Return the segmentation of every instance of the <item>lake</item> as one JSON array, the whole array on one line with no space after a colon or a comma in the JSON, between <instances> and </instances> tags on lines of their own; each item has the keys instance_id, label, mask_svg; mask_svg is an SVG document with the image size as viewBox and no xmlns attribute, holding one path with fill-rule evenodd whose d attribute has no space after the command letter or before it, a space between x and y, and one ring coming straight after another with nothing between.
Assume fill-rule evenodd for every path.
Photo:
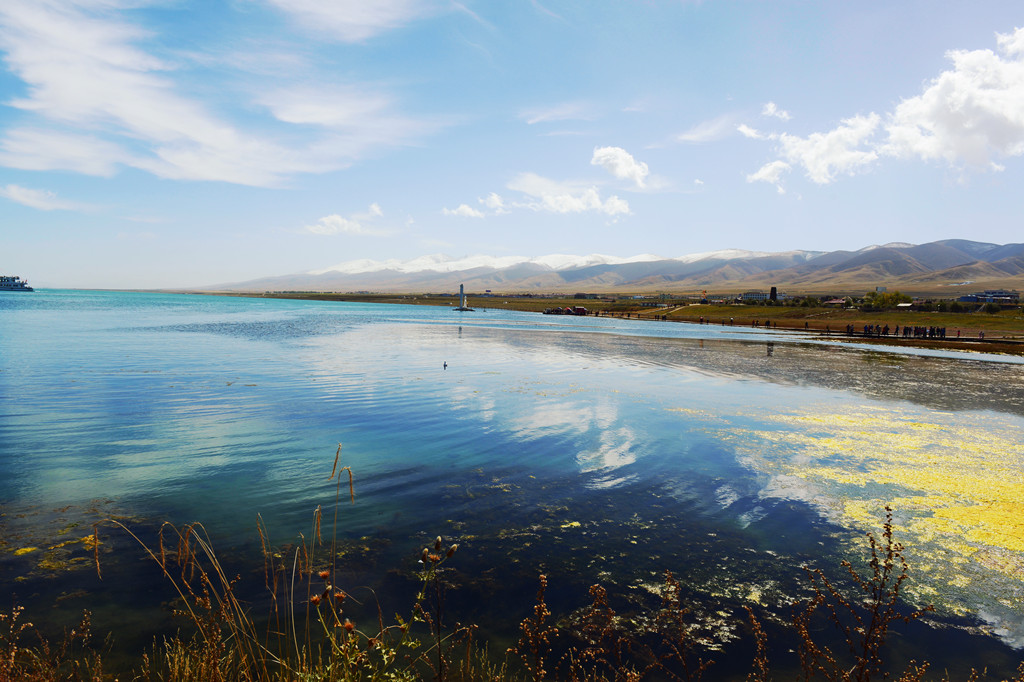
<instances>
[{"instance_id":1,"label":"lake","mask_svg":"<svg viewBox=\"0 0 1024 682\"><path fill-rule=\"evenodd\" d=\"M743 623L723 615L748 604L781 630L793 600L806 596L803 564L838 573L843 558L863 564L865 531L880 532L887 503L913 571L904 596L937 609L900 639L900 657L927 659L955 674L980 666L1007 676L1024 657L1024 368L1019 359L979 354L899 349L738 327L598 318L566 318L502 310L502 298L487 310L166 294L50 290L0 296L0 581L43 627L61 628L89 607L95 631L113 631L119 649L138 651L177 625L165 603L174 595L134 541L107 524L101 527L103 578L97 576L85 538L102 519L118 518L150 541L162 522L204 524L225 562L237 567L255 596L263 586L258 518L273 546L287 548L312 535L314 510L338 511L339 566L352 586L372 586L387 605L408 598L419 550L437 535L458 542L448 608L498 642L507 642L530 609L540 571L548 574L552 609L565 614L586 604L588 586L600 581L628 610L649 601L666 569L677 575L694 614L715 621L713 637L727 643L743 636ZM342 466L352 467L356 500L329 478L340 442Z\"/></svg>"}]
</instances>

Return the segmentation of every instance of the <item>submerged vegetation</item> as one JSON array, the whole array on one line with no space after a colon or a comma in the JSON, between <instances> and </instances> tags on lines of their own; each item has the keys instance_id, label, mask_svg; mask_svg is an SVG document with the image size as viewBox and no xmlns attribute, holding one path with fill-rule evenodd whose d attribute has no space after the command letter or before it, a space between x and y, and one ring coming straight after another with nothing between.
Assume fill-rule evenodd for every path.
<instances>
[{"instance_id":1,"label":"submerged vegetation","mask_svg":"<svg viewBox=\"0 0 1024 682\"><path fill-rule=\"evenodd\" d=\"M679 579L666 570L655 590L659 602L646 609L619 609L616 598L599 583L589 587L589 605L556 615L548 598L557 589L542 572L533 605L523 604L516 636L499 647L449 609L447 596L459 586L458 572L450 564L457 561L459 546L436 536L400 572L416 587L410 602L391 615L374 591L347 585L339 564L347 555L337 536L345 495L355 502L351 468L339 467L340 445L331 476L337 484L331 533L325 533L323 511L316 508L309 538L285 549L272 546L262 520L258 524L263 560L263 587L248 585L222 563L203 524L162 525L149 545L121 520L108 519L106 532L125 532L172 587L175 597L167 606L184 622L180 631L157 641L114 675L104 663L114 644L92 640L90 613L54 644L37 633L19 604L0 614L0 680L100 680L121 679L178 681L349 680L659 680L744 679L754 682L781 679L853 681L951 679L945 670L932 671L924 660L906 660L893 645L899 627L926 615L932 607L914 608L901 598L911 568L894 536L892 511L886 507L881 534L867 533L862 562L843 561L838 575L805 565L805 596L792 602L785 617L746 604L740 612L723 605L715 612L690 610ZM99 527L84 541L98 573L102 571ZM995 679L985 675L985 661L978 661L967 680ZM714 618L738 622L731 630L715 627ZM1023 663L1011 680L1024 682Z\"/></svg>"}]
</instances>

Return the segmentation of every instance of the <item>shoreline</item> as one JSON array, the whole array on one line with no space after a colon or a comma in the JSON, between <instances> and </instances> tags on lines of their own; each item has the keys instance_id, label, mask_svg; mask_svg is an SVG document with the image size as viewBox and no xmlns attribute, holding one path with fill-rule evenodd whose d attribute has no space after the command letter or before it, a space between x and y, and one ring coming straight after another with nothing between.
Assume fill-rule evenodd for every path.
<instances>
[{"instance_id":1,"label":"shoreline","mask_svg":"<svg viewBox=\"0 0 1024 682\"><path fill-rule=\"evenodd\" d=\"M556 297L500 295L480 296L467 295L467 305L478 310L511 310L544 314L545 309L583 304L589 315L649 322L668 322L730 326L755 327L762 331L793 331L818 334L817 338L835 340L844 339L860 343L948 350L956 350L1024 356L1024 320L993 317L980 320L986 322L1015 322L1020 329L1002 329L991 324L978 324L977 313L927 313L895 311L852 311L837 309L732 304L728 306L692 304L653 309L647 306L603 299L575 299L571 297ZM208 295L301 300L418 305L452 307L458 301L450 296L422 294L355 294L299 292L291 293L206 292L197 292ZM864 334L863 327L869 324L920 327L943 326L947 331L946 338L930 338ZM853 325L854 334L846 333L846 325ZM769 320L773 327L769 330L762 325Z\"/></svg>"},{"instance_id":2,"label":"shoreline","mask_svg":"<svg viewBox=\"0 0 1024 682\"><path fill-rule=\"evenodd\" d=\"M704 324L715 326L734 326L753 327L765 332L786 331L812 334L816 332L815 339L844 340L865 344L875 344L935 349L959 350L992 353L1002 353L1014 355L1024 355L1024 339L1005 337L1002 332L960 327L961 335L938 338L869 334L855 330L850 334L843 328L833 328L829 325L818 322L810 323L806 327L797 325L772 323L772 329L767 329L762 326L754 326L751 319L742 320L736 319L734 324L723 324L723 319L705 319ZM701 324L700 319L671 318L667 320L659 320L652 317L637 316L638 321L663 321ZM977 335L981 331L985 331L985 337L980 339Z\"/></svg>"}]
</instances>

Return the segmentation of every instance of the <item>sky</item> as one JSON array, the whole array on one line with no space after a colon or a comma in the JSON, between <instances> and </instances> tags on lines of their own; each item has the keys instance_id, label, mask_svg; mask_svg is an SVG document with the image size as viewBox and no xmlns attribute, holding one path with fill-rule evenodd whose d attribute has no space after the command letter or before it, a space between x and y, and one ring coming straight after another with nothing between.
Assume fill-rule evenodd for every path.
<instances>
[{"instance_id":1,"label":"sky","mask_svg":"<svg viewBox=\"0 0 1024 682\"><path fill-rule=\"evenodd\" d=\"M0 5L0 274L19 275L38 287L101 288L197 287L317 270L353 260L408 260L430 255L539 257L554 254L674 257L723 249L767 251L858 249L875 244L961 238L1000 244L1024 242L1024 8L1019 1L615 0L1 0Z\"/></svg>"}]
</instances>

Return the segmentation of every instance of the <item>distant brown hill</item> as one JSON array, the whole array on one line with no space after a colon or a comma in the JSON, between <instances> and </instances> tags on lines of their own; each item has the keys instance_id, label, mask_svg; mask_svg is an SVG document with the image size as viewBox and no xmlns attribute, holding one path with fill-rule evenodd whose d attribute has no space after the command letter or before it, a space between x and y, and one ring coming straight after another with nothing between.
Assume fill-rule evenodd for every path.
<instances>
[{"instance_id":1,"label":"distant brown hill","mask_svg":"<svg viewBox=\"0 0 1024 682\"><path fill-rule=\"evenodd\" d=\"M451 292L463 283L468 291L561 293L578 292L654 292L732 294L775 287L788 294L860 294L880 286L913 294L952 297L982 289L1024 289L1024 244L996 244L955 239L918 245L898 243L868 247L856 251L759 253L733 250L671 258L644 255L625 260L602 256L550 256L533 259L471 257L457 261L437 255L406 262L353 261L320 271L203 287L208 290L237 291L298 291Z\"/></svg>"}]
</instances>

